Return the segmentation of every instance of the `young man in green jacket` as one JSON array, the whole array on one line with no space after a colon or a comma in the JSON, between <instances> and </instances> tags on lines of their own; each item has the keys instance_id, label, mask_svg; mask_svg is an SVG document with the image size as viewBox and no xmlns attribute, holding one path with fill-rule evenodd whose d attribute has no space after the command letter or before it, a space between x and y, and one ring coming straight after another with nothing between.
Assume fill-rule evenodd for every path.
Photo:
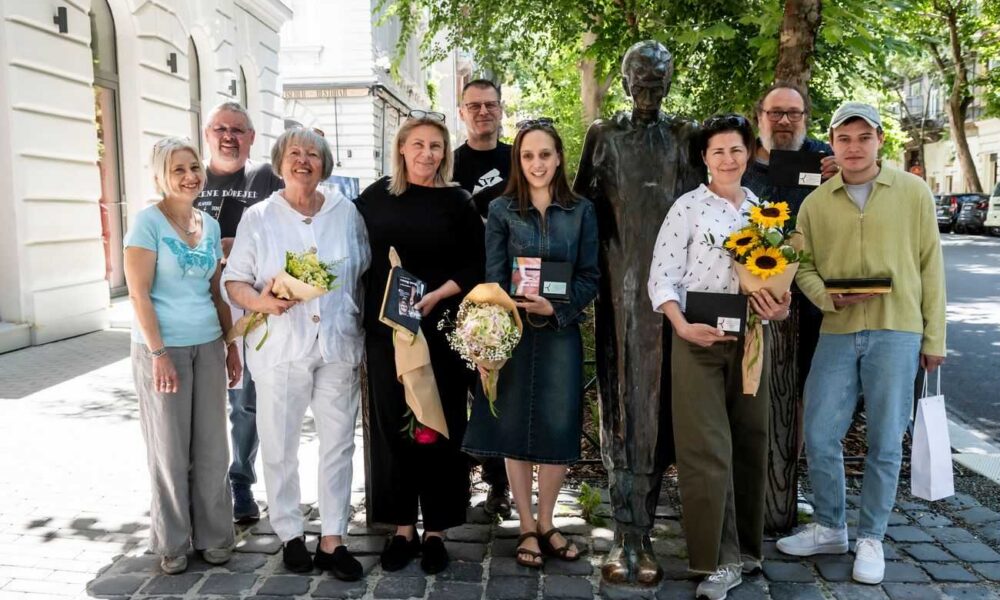
<instances>
[{"instance_id":1,"label":"young man in green jacket","mask_svg":"<svg viewBox=\"0 0 1000 600\"><path fill-rule=\"evenodd\" d=\"M781 552L798 556L848 552L842 441L850 425L859 390L865 397L868 449L865 464L853 578L862 583L879 584L885 575L882 541L895 497L901 460L901 442L912 412L913 383L919 365L929 372L942 365L945 355L945 284L942 254L931 192L922 178L879 164L876 158L884 140L880 117L874 106L850 101L838 108L831 121L831 145L841 171L805 198L797 222L814 262L801 265L796 280L802 291L824 314L820 338L805 389L805 441L815 505L815 521L799 533L777 541ZM824 280L890 276L891 292L884 294L830 294Z\"/></svg>"}]
</instances>

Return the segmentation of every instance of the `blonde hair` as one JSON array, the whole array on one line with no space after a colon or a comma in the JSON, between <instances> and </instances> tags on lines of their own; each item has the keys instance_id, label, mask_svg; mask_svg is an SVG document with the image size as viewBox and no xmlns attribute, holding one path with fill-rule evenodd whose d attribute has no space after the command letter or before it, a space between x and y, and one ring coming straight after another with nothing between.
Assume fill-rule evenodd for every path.
<instances>
[{"instance_id":1,"label":"blonde hair","mask_svg":"<svg viewBox=\"0 0 1000 600\"><path fill-rule=\"evenodd\" d=\"M408 186L407 170L401 150L413 129L425 125L429 125L439 130L442 135L444 143L444 156L438 168L434 183L436 187L448 187L456 185L452 182L454 157L451 149L450 134L444 123L435 119L410 117L406 120L396 133L393 142L393 153L391 159L392 174L390 180L389 190L390 194L398 196L405 192Z\"/></svg>"},{"instance_id":2,"label":"blonde hair","mask_svg":"<svg viewBox=\"0 0 1000 600\"><path fill-rule=\"evenodd\" d=\"M271 151L271 160L272 170L281 177L283 159L288 146L293 144L297 144L306 147L312 147L320 152L322 160L321 181L331 176L334 163L333 156L325 137L321 136L312 130L301 127L294 127L286 130L278 137Z\"/></svg>"},{"instance_id":3,"label":"blonde hair","mask_svg":"<svg viewBox=\"0 0 1000 600\"><path fill-rule=\"evenodd\" d=\"M170 160L173 154L178 151L187 150L192 153L199 165L203 163L198 149L189 139L176 137L167 137L156 142L153 147L151 161L151 167L154 177L154 183L158 192L164 197L179 193L170 186ZM206 179L204 172L202 172L201 186L203 189Z\"/></svg>"}]
</instances>

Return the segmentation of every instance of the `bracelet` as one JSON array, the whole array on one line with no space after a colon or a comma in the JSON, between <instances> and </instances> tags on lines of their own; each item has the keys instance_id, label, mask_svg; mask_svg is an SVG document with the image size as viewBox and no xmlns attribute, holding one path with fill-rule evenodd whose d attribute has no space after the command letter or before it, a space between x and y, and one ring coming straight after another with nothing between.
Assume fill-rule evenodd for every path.
<instances>
[{"instance_id":1,"label":"bracelet","mask_svg":"<svg viewBox=\"0 0 1000 600\"><path fill-rule=\"evenodd\" d=\"M151 350L151 355L153 358L157 358L166 354L167 354L167 350L166 347L160 347L159 349L152 351Z\"/></svg>"}]
</instances>

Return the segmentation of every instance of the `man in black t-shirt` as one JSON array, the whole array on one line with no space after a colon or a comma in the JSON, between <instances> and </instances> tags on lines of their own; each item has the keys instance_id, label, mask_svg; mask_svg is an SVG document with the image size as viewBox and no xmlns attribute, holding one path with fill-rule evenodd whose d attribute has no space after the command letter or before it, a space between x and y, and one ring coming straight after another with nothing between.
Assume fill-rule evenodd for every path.
<instances>
[{"instance_id":1,"label":"man in black t-shirt","mask_svg":"<svg viewBox=\"0 0 1000 600\"><path fill-rule=\"evenodd\" d=\"M483 218L487 217L489 203L504 191L510 171L511 159L511 146L498 141L502 108L500 90L493 82L478 78L464 85L459 113L466 126L468 137L467 141L456 149L454 155L454 180L472 195L477 208Z\"/></svg>"},{"instance_id":2,"label":"man in black t-shirt","mask_svg":"<svg viewBox=\"0 0 1000 600\"><path fill-rule=\"evenodd\" d=\"M477 79L466 84L463 89L459 114L466 126L468 137L467 141L456 149L454 155L454 180L463 188L472 194L477 210L483 218L487 218L489 203L504 191L510 173L511 157L511 146L498 141L502 108L500 91L497 85L485 79ZM489 494L483 506L486 513L492 516L498 514L507 520L511 514L511 502L509 496L509 486L503 457L490 457L482 460L482 478L490 487Z\"/></svg>"},{"instance_id":3,"label":"man in black t-shirt","mask_svg":"<svg viewBox=\"0 0 1000 600\"><path fill-rule=\"evenodd\" d=\"M283 182L272 170L270 164L248 165L248 158L255 136L252 122L246 110L238 103L228 102L216 107L211 113L204 131L205 139L211 157L206 168L206 185L194 205L219 221L224 255L228 257L238 224L246 208L268 197L275 191L283 187ZM241 524L253 523L259 519L259 510L250 487L256 480L254 464L259 443L256 424L256 399L254 383L248 370L244 367L241 389L229 389L231 435L233 458L229 471L233 495L234 522Z\"/></svg>"}]
</instances>

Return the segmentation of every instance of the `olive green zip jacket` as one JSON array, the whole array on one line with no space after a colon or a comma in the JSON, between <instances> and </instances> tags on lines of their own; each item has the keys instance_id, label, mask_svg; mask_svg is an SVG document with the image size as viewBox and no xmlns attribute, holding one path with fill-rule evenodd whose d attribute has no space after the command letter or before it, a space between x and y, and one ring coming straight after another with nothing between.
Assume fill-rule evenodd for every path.
<instances>
[{"instance_id":1,"label":"olive green zip jacket","mask_svg":"<svg viewBox=\"0 0 1000 600\"><path fill-rule=\"evenodd\" d=\"M932 194L923 179L883 165L863 212L850 198L839 173L821 185L806 198L798 215L797 228L804 235L804 249L812 255L814 262L801 264L796 276L796 282L805 295L824 312L822 333L846 334L869 330L892 330L918 333L922 335L921 353L945 357L946 307L943 259ZM837 310L824 286L824 280L859 277L892 277L892 292Z\"/></svg>"}]
</instances>

